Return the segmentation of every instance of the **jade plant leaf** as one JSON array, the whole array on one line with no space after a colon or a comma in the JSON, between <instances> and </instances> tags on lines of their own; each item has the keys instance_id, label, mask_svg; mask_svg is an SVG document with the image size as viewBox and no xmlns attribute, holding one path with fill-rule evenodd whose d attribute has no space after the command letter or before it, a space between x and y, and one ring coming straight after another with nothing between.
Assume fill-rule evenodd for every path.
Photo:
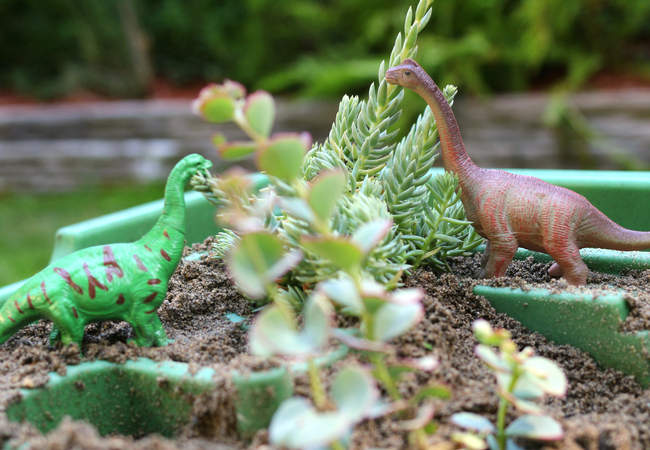
<instances>
[{"instance_id":1,"label":"jade plant leaf","mask_svg":"<svg viewBox=\"0 0 650 450\"><path fill-rule=\"evenodd\" d=\"M304 221L310 224L314 224L316 216L310 205L303 199L299 197L277 197L275 200L279 208L285 213L293 217Z\"/></svg>"},{"instance_id":2,"label":"jade plant leaf","mask_svg":"<svg viewBox=\"0 0 650 450\"><path fill-rule=\"evenodd\" d=\"M225 143L218 145L217 149L219 154L223 159L228 160L236 160L244 158L251 154L255 152L257 145L254 141L233 141L231 142Z\"/></svg>"},{"instance_id":3,"label":"jade plant leaf","mask_svg":"<svg viewBox=\"0 0 650 450\"><path fill-rule=\"evenodd\" d=\"M235 102L229 97L225 95L221 96L216 96L204 103L202 111L204 117L207 121L215 123L224 123L233 120L235 111Z\"/></svg>"},{"instance_id":4,"label":"jade plant leaf","mask_svg":"<svg viewBox=\"0 0 650 450\"><path fill-rule=\"evenodd\" d=\"M365 418L379 398L379 392L371 375L365 370L359 367L352 367L348 366L338 373L333 383L331 391L331 396L340 413L345 415L353 422L357 422Z\"/></svg>"},{"instance_id":5,"label":"jade plant leaf","mask_svg":"<svg viewBox=\"0 0 650 450\"><path fill-rule=\"evenodd\" d=\"M561 439L564 435L561 425L555 420L548 416L524 415L514 420L505 430L506 435L511 437L516 436L524 437L537 440L556 440Z\"/></svg>"},{"instance_id":6,"label":"jade plant leaf","mask_svg":"<svg viewBox=\"0 0 650 450\"><path fill-rule=\"evenodd\" d=\"M304 248L322 258L330 261L333 265L342 270L348 272L359 266L363 258L363 253L360 247L349 239L341 236L306 236L300 241Z\"/></svg>"},{"instance_id":7,"label":"jade plant leaf","mask_svg":"<svg viewBox=\"0 0 650 450\"><path fill-rule=\"evenodd\" d=\"M320 174L313 183L309 195L309 204L316 215L323 221L329 220L336 204L347 185L346 176L342 171L330 171Z\"/></svg>"},{"instance_id":8,"label":"jade plant leaf","mask_svg":"<svg viewBox=\"0 0 650 450\"><path fill-rule=\"evenodd\" d=\"M346 415L335 412L325 412L319 413L306 399L299 397L293 397L283 402L273 416L269 428L269 438L272 444L293 449L300 449L326 446L347 434L353 425Z\"/></svg>"},{"instance_id":9,"label":"jade plant leaf","mask_svg":"<svg viewBox=\"0 0 650 450\"><path fill-rule=\"evenodd\" d=\"M266 294L268 287L278 278L300 261L302 254L293 252L284 254L282 243L277 237L265 231L246 233L235 248L229 254L227 258L228 265L243 292L252 298L263 298Z\"/></svg>"},{"instance_id":10,"label":"jade plant leaf","mask_svg":"<svg viewBox=\"0 0 650 450\"><path fill-rule=\"evenodd\" d=\"M362 314L364 307L358 291L352 279L345 277L346 278L330 279L320 283L318 288L333 302L341 306L343 311L349 314L357 316Z\"/></svg>"},{"instance_id":11,"label":"jade plant leaf","mask_svg":"<svg viewBox=\"0 0 650 450\"><path fill-rule=\"evenodd\" d=\"M462 412L451 415L451 422L464 429L471 430L483 434L491 434L496 432L496 428L491 421L477 414L466 412Z\"/></svg>"},{"instance_id":12,"label":"jade plant leaf","mask_svg":"<svg viewBox=\"0 0 650 450\"><path fill-rule=\"evenodd\" d=\"M373 317L373 339L385 342L390 340L402 334L407 331L421 320L424 314L424 308L420 303L416 303L403 305L399 304L387 303L376 311Z\"/></svg>"},{"instance_id":13,"label":"jade plant leaf","mask_svg":"<svg viewBox=\"0 0 650 450\"><path fill-rule=\"evenodd\" d=\"M244 107L244 114L250 125L255 131L265 138L269 136L275 119L275 102L272 96L267 92L259 90L253 93L248 96Z\"/></svg>"},{"instance_id":14,"label":"jade plant leaf","mask_svg":"<svg viewBox=\"0 0 650 450\"><path fill-rule=\"evenodd\" d=\"M353 240L362 250L364 254L368 254L372 249L382 241L390 230L392 225L392 221L388 219L377 219L363 224L358 228L353 235Z\"/></svg>"},{"instance_id":15,"label":"jade plant leaf","mask_svg":"<svg viewBox=\"0 0 650 450\"><path fill-rule=\"evenodd\" d=\"M250 335L251 352L256 355L264 356L285 355L307 355L317 352L326 342L329 335L330 319L328 312L323 308L323 304L310 296L305 305L304 318L304 326L302 332L296 329L294 317L288 312L276 305L268 307L254 320Z\"/></svg>"},{"instance_id":16,"label":"jade plant leaf","mask_svg":"<svg viewBox=\"0 0 650 450\"><path fill-rule=\"evenodd\" d=\"M503 360L493 349L486 345L477 345L474 351L475 355L485 363L489 367L494 370L498 372L504 372L508 373L512 371L510 368Z\"/></svg>"},{"instance_id":17,"label":"jade plant leaf","mask_svg":"<svg viewBox=\"0 0 650 450\"><path fill-rule=\"evenodd\" d=\"M290 183L302 175L302 165L303 159L311 142L311 138L306 139L305 134L289 133L279 133L271 137L267 144L258 149L257 162L259 169L286 182Z\"/></svg>"},{"instance_id":18,"label":"jade plant leaf","mask_svg":"<svg viewBox=\"0 0 650 450\"><path fill-rule=\"evenodd\" d=\"M546 394L558 397L565 395L568 384L567 379L565 374L555 362L543 357L534 356L529 358L522 364L522 368L526 371L523 378L529 380Z\"/></svg>"}]
</instances>

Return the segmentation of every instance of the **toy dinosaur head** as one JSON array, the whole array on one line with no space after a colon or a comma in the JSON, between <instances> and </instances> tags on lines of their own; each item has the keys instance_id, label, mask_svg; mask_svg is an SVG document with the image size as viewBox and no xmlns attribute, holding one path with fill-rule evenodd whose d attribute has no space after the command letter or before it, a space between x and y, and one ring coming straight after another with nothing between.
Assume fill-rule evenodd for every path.
<instances>
[{"instance_id":1,"label":"toy dinosaur head","mask_svg":"<svg viewBox=\"0 0 650 450\"><path fill-rule=\"evenodd\" d=\"M423 85L429 77L423 69L412 59L405 59L401 64L386 71L385 78L389 84L398 85L414 90Z\"/></svg>"},{"instance_id":2,"label":"toy dinosaur head","mask_svg":"<svg viewBox=\"0 0 650 450\"><path fill-rule=\"evenodd\" d=\"M202 171L207 170L212 167L212 163L199 154L191 154L187 156L181 161L185 164L186 169L191 172L198 172Z\"/></svg>"}]
</instances>

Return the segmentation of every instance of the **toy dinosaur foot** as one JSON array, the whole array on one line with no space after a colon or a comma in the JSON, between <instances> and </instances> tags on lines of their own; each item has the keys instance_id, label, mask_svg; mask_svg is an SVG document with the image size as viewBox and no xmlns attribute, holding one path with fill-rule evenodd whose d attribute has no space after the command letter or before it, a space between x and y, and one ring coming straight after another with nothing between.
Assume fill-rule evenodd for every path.
<instances>
[{"instance_id":1,"label":"toy dinosaur foot","mask_svg":"<svg viewBox=\"0 0 650 450\"><path fill-rule=\"evenodd\" d=\"M480 268L473 273L473 278L478 279L483 279L487 278L486 268Z\"/></svg>"},{"instance_id":2,"label":"toy dinosaur foot","mask_svg":"<svg viewBox=\"0 0 650 450\"><path fill-rule=\"evenodd\" d=\"M564 275L564 271L557 262L554 262L548 270L548 274L552 277L557 278L561 277Z\"/></svg>"}]
</instances>

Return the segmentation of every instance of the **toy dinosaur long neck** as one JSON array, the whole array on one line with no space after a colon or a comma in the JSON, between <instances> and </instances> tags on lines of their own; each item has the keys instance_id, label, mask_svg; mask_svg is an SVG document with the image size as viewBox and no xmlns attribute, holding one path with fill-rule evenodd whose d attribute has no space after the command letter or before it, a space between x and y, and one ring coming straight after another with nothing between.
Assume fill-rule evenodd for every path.
<instances>
[{"instance_id":1,"label":"toy dinosaur long neck","mask_svg":"<svg viewBox=\"0 0 650 450\"><path fill-rule=\"evenodd\" d=\"M149 251L159 253L173 271L180 259L184 247L185 231L185 210L184 187L194 172L188 169L187 165L182 162L174 168L169 177L166 185L163 211L160 217L152 229L137 242L143 246Z\"/></svg>"},{"instance_id":2,"label":"toy dinosaur long neck","mask_svg":"<svg viewBox=\"0 0 650 450\"><path fill-rule=\"evenodd\" d=\"M466 151L457 122L449 104L441 91L429 75L425 73L421 83L415 91L425 100L431 109L436 120L441 146L441 152L445 169L458 175L461 186L465 181L474 177L478 168L469 157Z\"/></svg>"}]
</instances>

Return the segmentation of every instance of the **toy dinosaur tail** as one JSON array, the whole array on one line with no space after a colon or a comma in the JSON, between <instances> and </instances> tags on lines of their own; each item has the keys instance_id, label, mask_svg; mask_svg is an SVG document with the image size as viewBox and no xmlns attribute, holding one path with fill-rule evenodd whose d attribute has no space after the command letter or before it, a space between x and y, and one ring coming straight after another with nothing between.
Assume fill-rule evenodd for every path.
<instances>
[{"instance_id":1,"label":"toy dinosaur tail","mask_svg":"<svg viewBox=\"0 0 650 450\"><path fill-rule=\"evenodd\" d=\"M650 249L650 232L630 230L618 225L603 214L599 219L600 226L592 228L592 232L585 233L587 244L582 247L593 247L624 251L633 251Z\"/></svg>"},{"instance_id":2,"label":"toy dinosaur tail","mask_svg":"<svg viewBox=\"0 0 650 450\"><path fill-rule=\"evenodd\" d=\"M28 295L22 298L16 293L9 298L0 310L0 345L6 341L19 330L33 322L41 317L40 312L34 308L33 299Z\"/></svg>"}]
</instances>

